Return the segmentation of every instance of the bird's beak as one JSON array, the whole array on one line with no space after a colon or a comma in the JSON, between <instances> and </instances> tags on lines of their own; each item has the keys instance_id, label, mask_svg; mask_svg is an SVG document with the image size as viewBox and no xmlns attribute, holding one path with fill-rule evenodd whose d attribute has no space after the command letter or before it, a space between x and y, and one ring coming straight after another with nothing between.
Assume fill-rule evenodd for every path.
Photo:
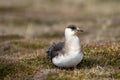
<instances>
[{"instance_id":1,"label":"bird's beak","mask_svg":"<svg viewBox=\"0 0 120 80\"><path fill-rule=\"evenodd\" d=\"M84 30L79 28L78 26L77 31L78 32L84 32Z\"/></svg>"}]
</instances>

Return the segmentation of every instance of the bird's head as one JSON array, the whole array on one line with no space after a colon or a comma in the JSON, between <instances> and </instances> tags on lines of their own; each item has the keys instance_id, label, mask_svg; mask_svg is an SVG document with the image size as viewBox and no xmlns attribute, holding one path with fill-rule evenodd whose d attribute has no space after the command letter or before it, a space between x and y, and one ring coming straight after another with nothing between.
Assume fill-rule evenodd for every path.
<instances>
[{"instance_id":1,"label":"bird's head","mask_svg":"<svg viewBox=\"0 0 120 80\"><path fill-rule=\"evenodd\" d=\"M72 24L70 25L68 25L65 30L65 36L73 36L77 35L77 33L81 32L85 32L77 26Z\"/></svg>"}]
</instances>

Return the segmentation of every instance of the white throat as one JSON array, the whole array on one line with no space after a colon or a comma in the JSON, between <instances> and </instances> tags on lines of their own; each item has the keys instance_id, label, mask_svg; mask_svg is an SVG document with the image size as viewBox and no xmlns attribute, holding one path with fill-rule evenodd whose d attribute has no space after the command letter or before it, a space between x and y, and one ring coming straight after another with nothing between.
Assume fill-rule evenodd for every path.
<instances>
[{"instance_id":1,"label":"white throat","mask_svg":"<svg viewBox=\"0 0 120 80\"><path fill-rule=\"evenodd\" d=\"M71 53L72 52L80 52L81 48L80 40L78 36L74 34L76 33L73 31L70 30L72 29L66 29L65 32L65 49Z\"/></svg>"}]
</instances>

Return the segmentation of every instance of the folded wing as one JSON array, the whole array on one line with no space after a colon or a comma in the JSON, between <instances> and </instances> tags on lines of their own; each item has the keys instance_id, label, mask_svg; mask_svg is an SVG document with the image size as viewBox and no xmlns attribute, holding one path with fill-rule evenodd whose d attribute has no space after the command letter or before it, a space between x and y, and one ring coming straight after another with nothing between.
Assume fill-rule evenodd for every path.
<instances>
[{"instance_id":1,"label":"folded wing","mask_svg":"<svg viewBox=\"0 0 120 80\"><path fill-rule=\"evenodd\" d=\"M61 52L64 46L64 42L58 42L60 43L55 44L57 43L53 43L46 52L49 58L52 60L52 58L60 54L60 50Z\"/></svg>"}]
</instances>

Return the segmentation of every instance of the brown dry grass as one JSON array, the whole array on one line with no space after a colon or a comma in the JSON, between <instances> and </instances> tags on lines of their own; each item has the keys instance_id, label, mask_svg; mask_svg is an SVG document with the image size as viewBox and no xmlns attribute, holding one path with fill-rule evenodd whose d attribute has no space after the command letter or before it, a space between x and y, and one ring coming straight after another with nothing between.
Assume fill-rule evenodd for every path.
<instances>
[{"instance_id":1,"label":"brown dry grass","mask_svg":"<svg viewBox=\"0 0 120 80\"><path fill-rule=\"evenodd\" d=\"M92 1L86 0L31 0L0 0L0 80L13 80L17 79L24 80L29 79L41 80L39 79L48 80L52 80L56 79L61 80L92 80L107 80L111 79L115 80L120 79L120 33L120 13L119 6L120 0L90 0ZM80 38L82 42L84 51L84 58L78 66L78 70L72 70L60 69L54 66L46 56L45 52L49 45L53 42L57 42L63 39L64 33L64 29L67 25L72 23L76 24L82 27L85 31L85 33L80 34Z\"/></svg>"}]
</instances>

